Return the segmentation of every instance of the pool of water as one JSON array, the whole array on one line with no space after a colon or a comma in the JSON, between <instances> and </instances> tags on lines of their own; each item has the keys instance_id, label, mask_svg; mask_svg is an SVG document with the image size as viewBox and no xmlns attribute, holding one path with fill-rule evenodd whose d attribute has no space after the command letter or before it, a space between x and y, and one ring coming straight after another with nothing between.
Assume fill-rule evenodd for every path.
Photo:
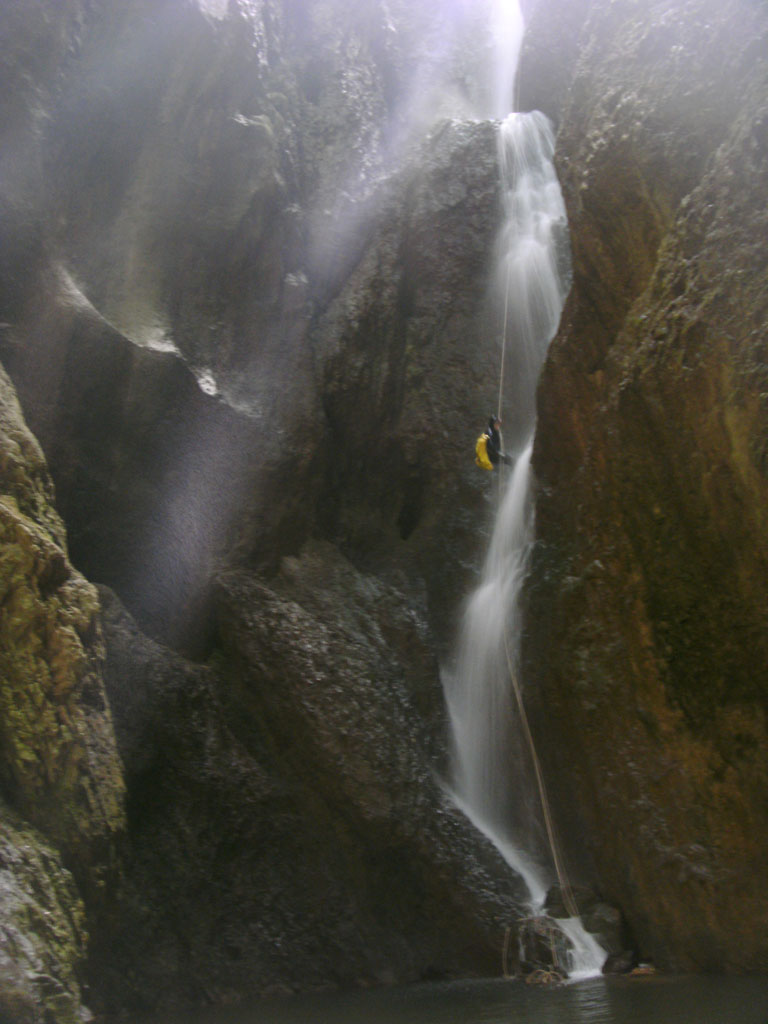
<instances>
[{"instance_id":1,"label":"pool of water","mask_svg":"<svg viewBox=\"0 0 768 1024\"><path fill-rule=\"evenodd\" d=\"M517 981L476 981L430 984L362 992L290 997L267 1000L249 1008L230 1009L175 1017L163 1016L164 1024L768 1024L768 977L732 978L655 976L638 978L596 978L559 987L533 987Z\"/></svg>"}]
</instances>

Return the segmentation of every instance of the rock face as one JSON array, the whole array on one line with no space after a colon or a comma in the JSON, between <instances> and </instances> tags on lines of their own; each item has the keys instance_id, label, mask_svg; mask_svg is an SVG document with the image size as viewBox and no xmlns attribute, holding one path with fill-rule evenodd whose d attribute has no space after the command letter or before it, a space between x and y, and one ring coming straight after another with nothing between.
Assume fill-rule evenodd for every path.
<instances>
[{"instance_id":1,"label":"rock face","mask_svg":"<svg viewBox=\"0 0 768 1024\"><path fill-rule=\"evenodd\" d=\"M441 49L442 21L428 4L347 4L132 2L73 3L13 5L3 76L7 135L20 141L0 192L9 247L0 264L0 353L51 469L77 572L39 540L17 575L44 603L0 622L23 633L45 662L50 644L79 659L53 690L84 749L115 747L96 665L103 653L97 592L78 572L103 585L107 685L124 772L128 826L104 905L89 891L79 834L109 834L120 806L120 771L114 777L114 806L81 770L78 746L67 761L39 724L56 796L72 782L88 811L71 823L21 756L5 756L27 738L11 714L19 695L37 702L37 667L3 691L10 719L0 748L3 792L69 855L89 915L91 1000L95 1009L120 1010L231 1000L249 994L498 970L505 930L520 917L521 887L495 852L456 812L437 780L446 767L439 659L483 543L485 482L470 459L472 441L494 397L487 366L498 342L484 330L486 272L499 206L494 124L443 118L469 109L475 85L463 86L470 48L456 44L476 15L467 10Z\"/></svg>"},{"instance_id":2,"label":"rock face","mask_svg":"<svg viewBox=\"0 0 768 1024\"><path fill-rule=\"evenodd\" d=\"M644 953L666 966L688 969L765 969L768 964L765 845L766 723L768 624L766 617L766 335L765 187L768 153L766 90L768 19L760 4L701 3L581 4L577 53L570 38L556 40L562 90L554 95L536 75L527 101L549 110L559 121L557 153L572 233L575 283L541 383L536 451L538 541L528 593L527 674L563 820L569 821L571 857L596 871L604 896L622 907ZM532 66L550 23L560 24L561 4L541 1L533 17L528 55Z\"/></svg>"},{"instance_id":3,"label":"rock face","mask_svg":"<svg viewBox=\"0 0 768 1024\"><path fill-rule=\"evenodd\" d=\"M0 746L3 752L0 785L7 800L66 850L86 863L94 847L107 842L122 826L122 777L101 677L102 644L96 591L68 562L63 525L51 504L52 490L40 447L26 428L8 377L0 370L0 529L2 533L2 606L0 661L3 685L0 695Z\"/></svg>"},{"instance_id":4,"label":"rock face","mask_svg":"<svg viewBox=\"0 0 768 1024\"><path fill-rule=\"evenodd\" d=\"M1 578L0 649L0 918L4 940L0 957L0 1007L5 1019L36 1021L38 1008L59 1024L74 1024L80 1005L79 979L85 954L84 910L80 893L88 894L94 915L102 911L104 886L110 880L115 841L124 826L123 780L102 679L103 646L97 592L69 563L63 525L52 504L53 490L41 449L25 425L10 381L0 368L0 550ZM62 859L76 876L79 891Z\"/></svg>"},{"instance_id":5,"label":"rock face","mask_svg":"<svg viewBox=\"0 0 768 1024\"><path fill-rule=\"evenodd\" d=\"M455 809L431 772L430 737L419 701L434 680L435 666L422 611L405 595L357 571L330 546L321 545L287 561L269 586L246 572L230 573L219 581L216 600L223 642L211 667L195 667L143 636L112 594L103 593L109 655L106 674L128 785L128 835L118 921L95 945L91 964L103 1009L157 1009L181 1003L226 1002L258 994L378 983L498 969L505 929L518 917L524 893L490 844L484 844Z\"/></svg>"},{"instance_id":6,"label":"rock face","mask_svg":"<svg viewBox=\"0 0 768 1024\"><path fill-rule=\"evenodd\" d=\"M0 729L4 904L20 951L1 965L17 1018L76 1012L84 911L92 934L88 973L96 1009L139 1011L293 990L499 970L505 930L520 917L520 883L456 813L438 782L446 762L439 666L483 546L488 481L474 468L471 445L495 401L498 340L485 295L499 207L494 124L471 116L487 106L482 5L421 2L369 1L6 0L0 61L0 352L38 446L2 376L0 463L3 580ZM531 708L571 858L604 900L594 927L624 945L620 906L645 955L677 968L765 968L765 835L765 328L766 14L747 0L540 2L532 8L526 68L546 49L553 74L522 74L522 94L558 121L558 158L573 232L574 290L542 381L536 457L540 541L533 558L525 652ZM34 883L54 923L49 934L18 893ZM67 949L58 969L53 931Z\"/></svg>"},{"instance_id":7,"label":"rock face","mask_svg":"<svg viewBox=\"0 0 768 1024\"><path fill-rule=\"evenodd\" d=\"M200 654L206 647L208 585L215 569L232 555L269 571L314 533L340 544L356 560L381 570L405 561L430 582L436 628L447 638L460 587L479 547L476 527L462 510L482 503L481 480L466 459L466 440L484 420L495 390L486 368L495 357L496 338L484 329L485 277L498 208L494 125L435 120L436 98L449 70L433 69L419 48L439 29L428 6L399 11L393 38L380 28L387 11L377 3L362 5L359 22L323 4L311 4L300 19L290 4L232 4L226 17L214 18L209 7L169 0L162 4L102 4L70 25L72 44L59 93L49 101L50 126L32 149L39 192L27 234L43 240L26 262L28 282L0 339L0 353L21 395L28 420L49 458L75 561L87 576L116 588L149 633ZM407 102L413 76L423 79L416 111ZM27 211L32 201L9 188L8 205ZM449 71L459 80L465 55ZM424 571L440 562L442 578Z\"/></svg>"},{"instance_id":8,"label":"rock face","mask_svg":"<svg viewBox=\"0 0 768 1024\"><path fill-rule=\"evenodd\" d=\"M43 1019L61 1024L75 1024L82 1020L78 971L86 952L85 910L70 873L64 869L57 851L48 844L39 833L25 825L4 805L0 805L0 917L3 942L0 951L0 1018L11 1023L35 1024Z\"/></svg>"}]
</instances>

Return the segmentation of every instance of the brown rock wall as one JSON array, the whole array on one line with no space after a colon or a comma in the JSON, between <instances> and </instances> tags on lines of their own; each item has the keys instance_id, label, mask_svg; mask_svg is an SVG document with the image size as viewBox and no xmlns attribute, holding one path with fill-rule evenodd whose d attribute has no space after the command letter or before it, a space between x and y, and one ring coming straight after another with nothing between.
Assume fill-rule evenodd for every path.
<instances>
[{"instance_id":1,"label":"brown rock wall","mask_svg":"<svg viewBox=\"0 0 768 1024\"><path fill-rule=\"evenodd\" d=\"M768 826L765 810L768 622L766 608L765 340L767 326L765 219L766 11L751 3L658 5L592 4L583 32L583 49L561 108L558 155L572 232L575 284L541 382L536 452L538 545L528 594L530 631L526 647L532 701L576 862L592 859L607 897L623 906L644 951L665 965L702 969L764 969L768 959L764 868L760 856Z\"/></svg>"}]
</instances>

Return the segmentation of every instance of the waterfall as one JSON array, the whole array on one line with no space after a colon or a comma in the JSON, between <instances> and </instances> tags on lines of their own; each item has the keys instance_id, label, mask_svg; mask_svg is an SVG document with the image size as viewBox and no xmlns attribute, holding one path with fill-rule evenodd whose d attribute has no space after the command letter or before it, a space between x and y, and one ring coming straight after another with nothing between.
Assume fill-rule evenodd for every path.
<instances>
[{"instance_id":1,"label":"waterfall","mask_svg":"<svg viewBox=\"0 0 768 1024\"><path fill-rule=\"evenodd\" d=\"M500 380L498 405L508 429L508 449L517 455L513 471L501 470L497 513L480 583L467 602L459 636L454 666L444 673L445 694L452 729L454 794L459 807L494 843L529 886L531 913L539 912L554 873L547 866L555 845L544 829L548 811L522 704L518 706L513 679L519 680L520 616L519 600L534 537L534 524L530 460L535 424L535 389L548 346L556 331L569 284L565 208L552 162L554 139L548 119L541 113L508 113L499 128L499 159L503 207L495 254L492 286L500 336ZM605 954L575 918L563 924L572 945L572 977L599 972ZM504 32L497 51L503 52L519 21L519 6L509 0L498 0L494 28ZM495 70L494 110L511 94L515 73L514 66Z\"/></svg>"},{"instance_id":2,"label":"waterfall","mask_svg":"<svg viewBox=\"0 0 768 1024\"><path fill-rule=\"evenodd\" d=\"M455 669L444 677L453 741L455 795L463 811L498 846L507 861L524 879L531 895L531 906L542 905L546 892L546 880L535 855L538 844L530 826L538 819L528 799L533 792L532 784L520 785L521 778L529 776L527 757L514 709L508 660L516 655L514 649L519 630L518 597L526 570L532 530L529 490L530 445L518 458L503 495L479 586L469 598L462 623Z\"/></svg>"}]
</instances>

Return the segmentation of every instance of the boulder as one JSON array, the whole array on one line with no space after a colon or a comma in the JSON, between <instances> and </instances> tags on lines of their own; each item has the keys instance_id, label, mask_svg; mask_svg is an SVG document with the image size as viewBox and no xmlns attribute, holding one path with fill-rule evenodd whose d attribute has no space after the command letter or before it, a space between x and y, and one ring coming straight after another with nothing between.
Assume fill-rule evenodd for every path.
<instances>
[{"instance_id":1,"label":"boulder","mask_svg":"<svg viewBox=\"0 0 768 1024\"><path fill-rule=\"evenodd\" d=\"M638 962L636 954L630 950L625 950L618 953L612 954L607 957L602 969L602 974L626 974L632 972L636 967Z\"/></svg>"},{"instance_id":2,"label":"boulder","mask_svg":"<svg viewBox=\"0 0 768 1024\"><path fill-rule=\"evenodd\" d=\"M331 546L319 544L286 561L271 583L241 571L221 577L216 591L220 639L211 667L192 664L142 634L115 596L102 589L107 655L106 678L128 785L128 839L123 850L123 878L116 896L119 915L95 940L89 967L96 1008L146 1010L243 999L269 993L497 972L505 929L519 918L525 889L493 848L461 816L438 781L435 711L433 654L419 601L353 569Z\"/></svg>"},{"instance_id":3,"label":"boulder","mask_svg":"<svg viewBox=\"0 0 768 1024\"><path fill-rule=\"evenodd\" d=\"M586 931L590 932L605 951L610 955L618 954L627 948L628 941L627 929L620 910L601 900L600 896L587 886L576 885L570 886L566 900L561 885L553 885L547 892L544 909L549 916L557 919L570 917L574 906Z\"/></svg>"},{"instance_id":4,"label":"boulder","mask_svg":"<svg viewBox=\"0 0 768 1024\"><path fill-rule=\"evenodd\" d=\"M547 893L544 906L547 915L554 918L569 918L574 905L580 916L585 915L600 903L600 898L596 892L587 886L579 885L571 885L564 893L563 886L556 884L551 886Z\"/></svg>"},{"instance_id":5,"label":"boulder","mask_svg":"<svg viewBox=\"0 0 768 1024\"><path fill-rule=\"evenodd\" d=\"M519 933L521 969L525 975L547 975L565 979L568 975L568 952L571 946L571 942L554 919L543 915L523 919Z\"/></svg>"},{"instance_id":6,"label":"boulder","mask_svg":"<svg viewBox=\"0 0 768 1024\"><path fill-rule=\"evenodd\" d=\"M583 915L583 923L586 930L592 934L608 955L618 955L627 949L628 943L627 931L620 909L603 902L599 902Z\"/></svg>"}]
</instances>

